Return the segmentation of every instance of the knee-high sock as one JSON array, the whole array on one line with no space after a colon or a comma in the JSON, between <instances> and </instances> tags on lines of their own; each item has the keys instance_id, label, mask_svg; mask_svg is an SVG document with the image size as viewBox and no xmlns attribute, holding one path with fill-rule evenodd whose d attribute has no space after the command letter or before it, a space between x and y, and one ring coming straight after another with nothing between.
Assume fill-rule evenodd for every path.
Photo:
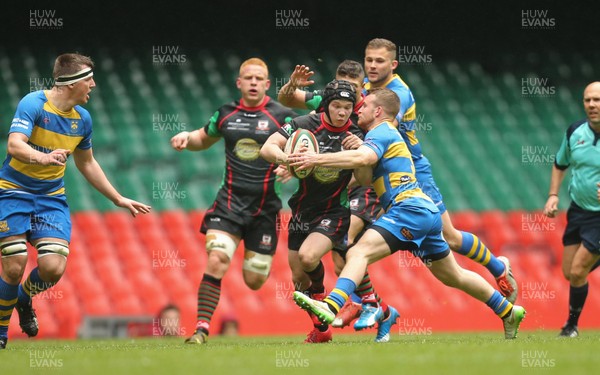
<instances>
[{"instance_id":1,"label":"knee-high sock","mask_svg":"<svg viewBox=\"0 0 600 375\"><path fill-rule=\"evenodd\" d=\"M468 232L459 231L462 235L462 242L460 248L456 251L459 253L466 256L487 268L494 277L498 277L501 276L505 269L505 265L494 256L494 255L478 237Z\"/></svg>"},{"instance_id":2,"label":"knee-high sock","mask_svg":"<svg viewBox=\"0 0 600 375\"><path fill-rule=\"evenodd\" d=\"M356 284L352 280L345 278L338 278L338 279L334 288L328 296L323 300L329 305L333 312L337 313L345 303L349 296L349 295L353 293L356 288Z\"/></svg>"},{"instance_id":3,"label":"knee-high sock","mask_svg":"<svg viewBox=\"0 0 600 375\"><path fill-rule=\"evenodd\" d=\"M377 293L371 283L369 274L370 273L366 272L358 287L356 289L355 293L360 296L363 303L372 303L376 302L381 306L384 312L388 310L388 306L381 298Z\"/></svg>"},{"instance_id":4,"label":"knee-high sock","mask_svg":"<svg viewBox=\"0 0 600 375\"><path fill-rule=\"evenodd\" d=\"M569 297L569 311L568 324L576 326L578 325L578 321L587 298L588 292L588 282L586 284L580 287L576 287L570 286Z\"/></svg>"},{"instance_id":5,"label":"knee-high sock","mask_svg":"<svg viewBox=\"0 0 600 375\"><path fill-rule=\"evenodd\" d=\"M311 294L318 294L324 292L324 280L325 270L322 262L320 261L316 268L311 271L305 272L308 276L311 281L311 285L309 289Z\"/></svg>"},{"instance_id":6,"label":"knee-high sock","mask_svg":"<svg viewBox=\"0 0 600 375\"><path fill-rule=\"evenodd\" d=\"M486 303L494 312L498 317L502 318L506 317L513 307L512 303L511 303L503 296L499 292L495 290L493 294L490 298Z\"/></svg>"},{"instance_id":7,"label":"knee-high sock","mask_svg":"<svg viewBox=\"0 0 600 375\"><path fill-rule=\"evenodd\" d=\"M18 288L20 287L17 285L13 285L6 283L0 276L0 337L7 337L8 329L11 316L14 308L17 302Z\"/></svg>"},{"instance_id":8,"label":"knee-high sock","mask_svg":"<svg viewBox=\"0 0 600 375\"><path fill-rule=\"evenodd\" d=\"M204 333L208 334L210 322L219 302L221 289L221 279L218 279L210 275L204 274L198 292L197 326L196 328L203 331Z\"/></svg>"},{"instance_id":9,"label":"knee-high sock","mask_svg":"<svg viewBox=\"0 0 600 375\"><path fill-rule=\"evenodd\" d=\"M38 294L52 287L57 284L54 282L49 282L42 280L39 274L39 270L36 266L30 273L26 280L22 282L19 286L18 295L18 303L22 305L28 305L33 297Z\"/></svg>"}]
</instances>

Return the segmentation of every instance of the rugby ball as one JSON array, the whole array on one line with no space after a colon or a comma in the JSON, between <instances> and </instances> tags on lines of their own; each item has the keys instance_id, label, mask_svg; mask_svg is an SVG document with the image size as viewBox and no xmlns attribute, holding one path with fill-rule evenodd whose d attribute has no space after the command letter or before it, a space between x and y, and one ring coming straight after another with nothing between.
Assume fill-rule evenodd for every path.
<instances>
[{"instance_id":1,"label":"rugby ball","mask_svg":"<svg viewBox=\"0 0 600 375\"><path fill-rule=\"evenodd\" d=\"M284 151L287 155L295 153L306 146L307 152L319 153L319 148L317 140L313 133L305 129L299 129L291 134L286 143ZM296 171L295 167L289 166L289 170L294 177L301 179L308 177L313 172L314 168L312 168Z\"/></svg>"}]
</instances>

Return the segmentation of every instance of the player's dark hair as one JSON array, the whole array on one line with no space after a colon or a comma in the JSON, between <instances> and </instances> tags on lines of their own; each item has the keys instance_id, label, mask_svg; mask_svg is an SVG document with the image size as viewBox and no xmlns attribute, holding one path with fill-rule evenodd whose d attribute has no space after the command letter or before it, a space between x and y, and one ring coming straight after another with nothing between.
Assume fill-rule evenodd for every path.
<instances>
[{"instance_id":1,"label":"player's dark hair","mask_svg":"<svg viewBox=\"0 0 600 375\"><path fill-rule=\"evenodd\" d=\"M56 58L53 70L53 78L56 79L61 76L70 75L74 74L81 70L85 65L93 69L94 67L94 63L90 57L81 55L77 53L67 53L60 55Z\"/></svg>"},{"instance_id":2,"label":"player's dark hair","mask_svg":"<svg viewBox=\"0 0 600 375\"><path fill-rule=\"evenodd\" d=\"M353 60L343 60L338 66L336 71L336 75L342 77L346 77L355 79L360 78L364 78L365 75L363 67L360 63Z\"/></svg>"}]
</instances>

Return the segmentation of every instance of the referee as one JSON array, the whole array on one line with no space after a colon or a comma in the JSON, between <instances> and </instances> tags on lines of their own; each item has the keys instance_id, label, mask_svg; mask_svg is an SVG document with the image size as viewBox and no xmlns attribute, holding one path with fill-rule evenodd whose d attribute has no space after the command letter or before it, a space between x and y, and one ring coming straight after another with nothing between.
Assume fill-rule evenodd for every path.
<instances>
[{"instance_id":1,"label":"referee","mask_svg":"<svg viewBox=\"0 0 600 375\"><path fill-rule=\"evenodd\" d=\"M600 82L593 82L586 87L583 94L584 108L587 118L571 125L567 130L557 153L552 171L549 194L543 213L551 219L556 214L559 200L558 193L568 167L572 167L572 174L569 189L571 204L567 213L567 224L563 237L564 250L562 268L565 278L570 282L569 301L569 316L559 335L565 337L578 337L578 320L586 300L588 292L587 275L596 267L600 257L600 147L598 143L600 136Z\"/></svg>"}]
</instances>

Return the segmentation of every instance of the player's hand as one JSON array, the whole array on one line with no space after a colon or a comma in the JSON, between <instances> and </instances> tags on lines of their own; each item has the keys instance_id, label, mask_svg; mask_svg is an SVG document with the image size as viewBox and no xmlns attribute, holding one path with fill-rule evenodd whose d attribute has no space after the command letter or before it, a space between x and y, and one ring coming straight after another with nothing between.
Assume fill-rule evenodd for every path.
<instances>
[{"instance_id":1,"label":"player's hand","mask_svg":"<svg viewBox=\"0 0 600 375\"><path fill-rule=\"evenodd\" d=\"M172 137L170 141L171 145L175 150L180 151L184 150L187 146L189 139L190 133L186 131L179 133Z\"/></svg>"},{"instance_id":2,"label":"player's hand","mask_svg":"<svg viewBox=\"0 0 600 375\"><path fill-rule=\"evenodd\" d=\"M288 155L288 165L292 167L296 168L296 170L302 170L310 168L316 166L319 154L312 152L307 151L307 148L301 148L298 152Z\"/></svg>"},{"instance_id":3,"label":"player's hand","mask_svg":"<svg viewBox=\"0 0 600 375\"><path fill-rule=\"evenodd\" d=\"M315 73L314 71L311 71L309 67L304 65L296 65L296 66L290 77L290 86L295 88L300 87L306 87L314 84L314 81L310 79Z\"/></svg>"},{"instance_id":4,"label":"player's hand","mask_svg":"<svg viewBox=\"0 0 600 375\"><path fill-rule=\"evenodd\" d=\"M46 166L50 165L57 166L64 166L68 157L70 150L62 149L55 149L51 153L45 154L40 158L38 159L36 164L40 164Z\"/></svg>"},{"instance_id":5,"label":"player's hand","mask_svg":"<svg viewBox=\"0 0 600 375\"><path fill-rule=\"evenodd\" d=\"M279 165L274 171L276 175L276 180L277 182L286 183L291 180L293 176L286 166L282 165Z\"/></svg>"},{"instance_id":6,"label":"player's hand","mask_svg":"<svg viewBox=\"0 0 600 375\"><path fill-rule=\"evenodd\" d=\"M144 214L149 213L152 208L148 205L130 199L128 198L122 197L114 203L119 207L125 208L129 210L133 217L135 217L140 213Z\"/></svg>"},{"instance_id":7,"label":"player's hand","mask_svg":"<svg viewBox=\"0 0 600 375\"><path fill-rule=\"evenodd\" d=\"M342 141L342 145L345 150L353 150L358 148L362 145L363 141L356 135L349 132L346 132L346 136Z\"/></svg>"},{"instance_id":8,"label":"player's hand","mask_svg":"<svg viewBox=\"0 0 600 375\"><path fill-rule=\"evenodd\" d=\"M558 211L558 206L559 200L558 196L552 195L553 196L549 196L547 201L544 207L543 214L548 217L553 219Z\"/></svg>"}]
</instances>

